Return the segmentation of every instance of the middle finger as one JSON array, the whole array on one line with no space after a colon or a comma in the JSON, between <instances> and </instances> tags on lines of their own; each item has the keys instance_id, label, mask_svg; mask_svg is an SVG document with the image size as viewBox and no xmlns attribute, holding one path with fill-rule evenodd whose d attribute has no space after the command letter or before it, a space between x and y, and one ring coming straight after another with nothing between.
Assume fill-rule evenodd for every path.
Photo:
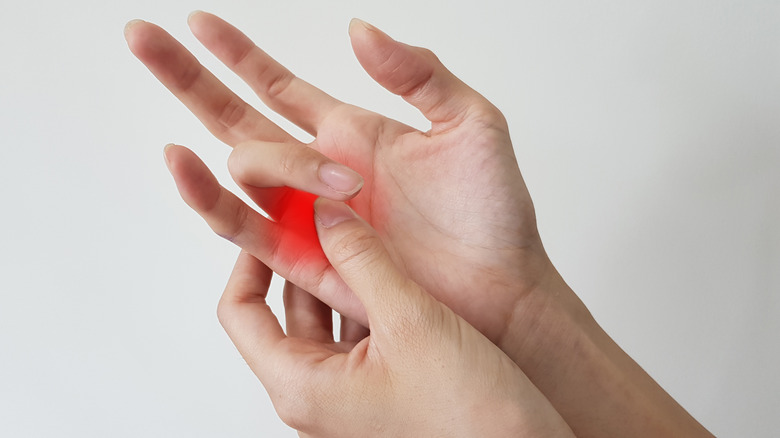
<instances>
[{"instance_id":1,"label":"middle finger","mask_svg":"<svg viewBox=\"0 0 780 438\"><path fill-rule=\"evenodd\" d=\"M128 23L124 35L131 51L157 78L167 88L198 118L209 131L226 144L233 146L243 141L252 140L259 140L281 142L298 142L295 138L272 122L230 90L195 58L185 47L159 26L143 21L135 21Z\"/></svg>"}]
</instances>

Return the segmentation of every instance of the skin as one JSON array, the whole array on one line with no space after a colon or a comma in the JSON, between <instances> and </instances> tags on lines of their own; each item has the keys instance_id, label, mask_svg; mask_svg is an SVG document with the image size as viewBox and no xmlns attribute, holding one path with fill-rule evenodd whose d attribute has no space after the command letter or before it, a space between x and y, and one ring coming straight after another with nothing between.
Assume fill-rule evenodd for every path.
<instances>
[{"instance_id":1,"label":"skin","mask_svg":"<svg viewBox=\"0 0 780 438\"><path fill-rule=\"evenodd\" d=\"M568 426L539 391L510 359L480 333L412 281L395 265L375 231L343 203L322 199L316 204L317 228L324 252L334 268L364 304L373 331L358 342L334 342L330 315L322 315L304 299L286 303L287 311L297 315L287 326L286 334L264 301L273 272L248 253L242 251L218 308L219 318L234 343L267 390L281 418L303 436L318 437L415 436L438 437L503 437L507 436L550 437L575 437Z\"/></svg>"},{"instance_id":2,"label":"skin","mask_svg":"<svg viewBox=\"0 0 780 438\"><path fill-rule=\"evenodd\" d=\"M292 241L279 220L282 207L301 190L338 201L345 201L374 228L396 269L468 322L507 354L536 385L579 436L711 436L606 335L549 261L539 237L533 206L514 155L506 121L498 109L448 71L430 51L396 42L376 28L354 19L349 28L355 57L374 80L419 109L432 124L424 133L377 114L338 101L291 74L237 30L212 14L194 13L188 22L194 34L206 47L250 85L266 105L316 137L304 146L241 100L198 63L188 51L155 24L131 21L125 32L131 52L220 139L235 148L228 162L231 173L243 190L276 221L267 220L219 185L203 163L188 149L176 146L167 148L165 156L183 199L219 234L226 237L296 285L287 287L286 301L307 301L305 290L320 299L307 304L323 314L331 307L347 317L345 339L358 340L368 333L361 326L374 328L363 304L318 247ZM352 190L335 191L319 177L323 165L342 164L357 172Z\"/></svg>"}]
</instances>

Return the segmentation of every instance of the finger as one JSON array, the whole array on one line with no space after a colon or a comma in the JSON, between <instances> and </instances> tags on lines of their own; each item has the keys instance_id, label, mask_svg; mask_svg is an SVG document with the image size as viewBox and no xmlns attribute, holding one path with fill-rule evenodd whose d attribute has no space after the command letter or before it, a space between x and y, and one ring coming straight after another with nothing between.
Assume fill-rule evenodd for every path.
<instances>
[{"instance_id":1,"label":"finger","mask_svg":"<svg viewBox=\"0 0 780 438\"><path fill-rule=\"evenodd\" d=\"M353 212L346 204L319 197L315 204L315 214L318 235L324 252L333 267L343 280L358 297L364 305L367 313L372 336L381 331L388 334L396 330L408 330L428 311L431 298L416 284L398 270L376 232Z\"/></svg>"},{"instance_id":2,"label":"finger","mask_svg":"<svg viewBox=\"0 0 780 438\"><path fill-rule=\"evenodd\" d=\"M330 265L321 249L314 224L312 195L290 189L290 193L280 204L275 212L278 221L268 220L218 183L216 179L203 162L190 150L182 146L170 145L165 148L166 162L184 201L200 215L217 234L229 240L259 259L277 273L313 293L330 307L367 325L367 318L362 305Z\"/></svg>"},{"instance_id":3,"label":"finger","mask_svg":"<svg viewBox=\"0 0 780 438\"><path fill-rule=\"evenodd\" d=\"M279 345L286 337L278 321L265 301L273 273L270 269L248 253L241 251L218 306L218 315L220 322L233 342L252 370L265 385L269 385L269 379L274 379L275 370L284 356L279 350Z\"/></svg>"},{"instance_id":4,"label":"finger","mask_svg":"<svg viewBox=\"0 0 780 438\"><path fill-rule=\"evenodd\" d=\"M288 70L255 45L250 39L237 29L215 15L199 11L192 14L188 21L192 32L200 42L227 66L243 79L269 107L309 133L316 136L317 127L326 115L341 102L295 76Z\"/></svg>"},{"instance_id":5,"label":"finger","mask_svg":"<svg viewBox=\"0 0 780 438\"><path fill-rule=\"evenodd\" d=\"M219 184L214 176L200 159L190 150L182 146L167 145L164 152L166 162L184 201L203 218L215 233L250 251L259 258L266 260L273 259L273 254L267 249L276 247L279 231L278 225L264 218L256 211L248 206L240 199Z\"/></svg>"},{"instance_id":6,"label":"finger","mask_svg":"<svg viewBox=\"0 0 780 438\"><path fill-rule=\"evenodd\" d=\"M291 426L301 426L309 428L328 419L320 415L326 410L318 409L327 396L339 396L339 388L332 387L332 379L327 380L318 375L317 365L335 353L319 343L310 343L285 336L279 323L266 301L266 297L273 273L267 266L246 252L242 250L218 306L218 317L229 336L247 363L266 389L280 417Z\"/></svg>"},{"instance_id":7,"label":"finger","mask_svg":"<svg viewBox=\"0 0 780 438\"><path fill-rule=\"evenodd\" d=\"M203 123L206 128L222 141L231 146L250 139L260 139L268 141L295 142L294 138L265 117L231 91L210 72L182 45L161 28L151 23L136 20L129 22L125 29L125 37L132 53Z\"/></svg>"},{"instance_id":8,"label":"finger","mask_svg":"<svg viewBox=\"0 0 780 438\"><path fill-rule=\"evenodd\" d=\"M368 328L342 315L340 321L340 333L339 340L342 342L356 343L369 336L370 332Z\"/></svg>"},{"instance_id":9,"label":"finger","mask_svg":"<svg viewBox=\"0 0 780 438\"><path fill-rule=\"evenodd\" d=\"M482 109L497 111L487 100L460 80L442 65L436 56L429 50L404 44L396 41L375 27L360 20L354 18L350 24L349 31L353 50L359 62L370 76L389 91L402 97L422 112L424 116L434 124L434 130L444 130L449 126L461 122L471 110Z\"/></svg>"},{"instance_id":10,"label":"finger","mask_svg":"<svg viewBox=\"0 0 780 438\"><path fill-rule=\"evenodd\" d=\"M288 336L308 339L322 343L333 343L332 309L306 291L288 281L284 285L283 293L285 312L285 319Z\"/></svg>"},{"instance_id":11,"label":"finger","mask_svg":"<svg viewBox=\"0 0 780 438\"><path fill-rule=\"evenodd\" d=\"M231 153L228 162L228 167L232 176L239 184L257 187L289 187L337 200L346 200L354 196L363 187L363 179L357 172L326 157L314 149L305 145L252 141L237 145Z\"/></svg>"}]
</instances>

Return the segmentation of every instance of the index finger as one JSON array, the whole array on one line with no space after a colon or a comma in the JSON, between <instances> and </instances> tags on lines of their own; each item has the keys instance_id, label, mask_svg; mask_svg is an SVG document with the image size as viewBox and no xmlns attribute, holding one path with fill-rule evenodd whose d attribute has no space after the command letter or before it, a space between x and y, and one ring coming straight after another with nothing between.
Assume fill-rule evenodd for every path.
<instances>
[{"instance_id":1,"label":"index finger","mask_svg":"<svg viewBox=\"0 0 780 438\"><path fill-rule=\"evenodd\" d=\"M268 267L247 252L241 251L218 306L218 317L224 329L248 364L262 382L267 382L267 372L274 369L279 343L287 338L279 322L265 301L273 273Z\"/></svg>"}]
</instances>

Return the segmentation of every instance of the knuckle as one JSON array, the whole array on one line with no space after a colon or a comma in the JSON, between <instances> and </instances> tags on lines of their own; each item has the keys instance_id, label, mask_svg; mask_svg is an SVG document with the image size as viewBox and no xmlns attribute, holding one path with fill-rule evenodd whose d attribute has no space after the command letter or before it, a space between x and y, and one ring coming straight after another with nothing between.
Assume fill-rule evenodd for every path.
<instances>
[{"instance_id":1,"label":"knuckle","mask_svg":"<svg viewBox=\"0 0 780 438\"><path fill-rule=\"evenodd\" d=\"M231 98L218 110L218 120L221 126L227 131L235 127L243 118L246 112L246 104L238 98Z\"/></svg>"},{"instance_id":2,"label":"knuckle","mask_svg":"<svg viewBox=\"0 0 780 438\"><path fill-rule=\"evenodd\" d=\"M420 55L422 57L428 61L432 63L439 64L441 64L441 62L436 54L431 50L427 48L423 47L417 47L416 49Z\"/></svg>"},{"instance_id":3,"label":"knuckle","mask_svg":"<svg viewBox=\"0 0 780 438\"><path fill-rule=\"evenodd\" d=\"M179 73L175 80L178 89L183 92L187 92L193 88L200 78L203 68L198 64L193 64Z\"/></svg>"},{"instance_id":4,"label":"knuckle","mask_svg":"<svg viewBox=\"0 0 780 438\"><path fill-rule=\"evenodd\" d=\"M333 261L342 266L356 270L366 268L374 264L378 256L376 248L380 243L378 236L368 233L363 230L357 230L341 237L332 245L332 253Z\"/></svg>"},{"instance_id":5,"label":"knuckle","mask_svg":"<svg viewBox=\"0 0 780 438\"><path fill-rule=\"evenodd\" d=\"M431 308L427 300L423 299L419 296L422 292L416 284L407 283L397 287L404 288L407 292L399 297L399 300L405 300L395 308L395 313L389 320L387 326L395 333L406 334L409 336L399 336L399 341L409 348L415 345L421 345L425 343L425 337L413 335L421 333L430 333L435 319L435 308Z\"/></svg>"},{"instance_id":6,"label":"knuckle","mask_svg":"<svg viewBox=\"0 0 780 438\"><path fill-rule=\"evenodd\" d=\"M319 154L308 146L302 145L295 145L291 144L286 146L280 158L279 168L283 175L288 177L294 175L299 174L303 171L311 172L315 172L321 160Z\"/></svg>"},{"instance_id":7,"label":"knuckle","mask_svg":"<svg viewBox=\"0 0 780 438\"><path fill-rule=\"evenodd\" d=\"M493 127L506 127L507 123L506 119L502 112L495 106L487 100L482 99L480 102L474 104L471 108L471 116L478 120L482 121L485 125Z\"/></svg>"},{"instance_id":8,"label":"knuckle","mask_svg":"<svg viewBox=\"0 0 780 438\"><path fill-rule=\"evenodd\" d=\"M228 206L224 216L221 214L219 215L227 220L215 220L210 223L212 230L221 237L231 242L235 243L244 232L246 230L249 219L249 209L239 202L234 202L232 206Z\"/></svg>"},{"instance_id":9,"label":"knuckle","mask_svg":"<svg viewBox=\"0 0 780 438\"><path fill-rule=\"evenodd\" d=\"M291 428L299 430L303 427L302 421L303 417L297 408L295 403L288 399L276 399L279 400L275 404L275 409L280 419Z\"/></svg>"},{"instance_id":10,"label":"knuckle","mask_svg":"<svg viewBox=\"0 0 780 438\"><path fill-rule=\"evenodd\" d=\"M251 63L256 50L258 50L257 46L250 44L241 50L234 53L232 58L230 61L234 68L240 68Z\"/></svg>"},{"instance_id":11,"label":"knuckle","mask_svg":"<svg viewBox=\"0 0 780 438\"><path fill-rule=\"evenodd\" d=\"M299 402L295 403L289 402L282 403L276 408L279 418L286 424L293 429L298 430L302 430L309 429L313 423L309 415L307 415L297 407L303 404Z\"/></svg>"},{"instance_id":12,"label":"knuckle","mask_svg":"<svg viewBox=\"0 0 780 438\"><path fill-rule=\"evenodd\" d=\"M276 412L281 421L291 428L297 430L301 429L298 419L299 418L294 411L293 411L288 407L289 403L286 402L276 403L275 408Z\"/></svg>"},{"instance_id":13,"label":"knuckle","mask_svg":"<svg viewBox=\"0 0 780 438\"><path fill-rule=\"evenodd\" d=\"M287 70L282 69L279 71L275 71L268 79L266 90L266 94L271 98L276 98L286 91L292 83L295 78L295 76Z\"/></svg>"},{"instance_id":14,"label":"knuckle","mask_svg":"<svg viewBox=\"0 0 780 438\"><path fill-rule=\"evenodd\" d=\"M291 146L284 149L284 151L281 155L279 164L279 168L284 175L290 175L294 173L296 168L300 165L301 157L300 148Z\"/></svg>"},{"instance_id":15,"label":"knuckle","mask_svg":"<svg viewBox=\"0 0 780 438\"><path fill-rule=\"evenodd\" d=\"M279 387L284 388L284 393L276 394L274 405L278 415L283 422L289 426L297 430L306 429L312 425L317 424L319 415L321 410L321 398L316 389L317 385L312 382L304 376L300 376L300 371L294 375L289 375L285 382Z\"/></svg>"}]
</instances>

